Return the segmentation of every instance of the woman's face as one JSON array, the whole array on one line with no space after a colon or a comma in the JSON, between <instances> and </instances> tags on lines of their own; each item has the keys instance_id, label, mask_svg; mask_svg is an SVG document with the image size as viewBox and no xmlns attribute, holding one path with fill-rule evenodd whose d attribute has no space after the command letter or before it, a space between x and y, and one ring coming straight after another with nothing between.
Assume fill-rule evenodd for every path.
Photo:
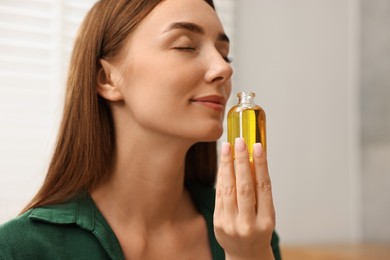
<instances>
[{"instance_id":1,"label":"woman's face","mask_svg":"<svg viewBox=\"0 0 390 260\"><path fill-rule=\"evenodd\" d=\"M123 101L121 118L115 120L122 120L132 129L140 129L193 141L212 141L219 138L223 130L223 120L225 105L231 91L231 81L232 69L227 60L229 49L229 43L222 26L214 10L203 0L165 0L158 5L139 25L135 31L128 38L119 56L117 66L120 76L117 85L122 95Z\"/></svg>"}]
</instances>

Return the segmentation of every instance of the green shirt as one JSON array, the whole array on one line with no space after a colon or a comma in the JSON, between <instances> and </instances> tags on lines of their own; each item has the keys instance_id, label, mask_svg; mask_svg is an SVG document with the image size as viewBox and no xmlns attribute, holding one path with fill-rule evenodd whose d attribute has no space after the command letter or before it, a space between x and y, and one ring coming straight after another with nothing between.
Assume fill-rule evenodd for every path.
<instances>
[{"instance_id":1,"label":"green shirt","mask_svg":"<svg viewBox=\"0 0 390 260\"><path fill-rule=\"evenodd\" d=\"M95 205L89 195L85 195L67 203L40 207L32 209L21 215L0 226L0 260L37 259L125 259L118 240L112 230ZM214 197L215 193L213 189L200 186L192 186L191 184L188 188L196 205L206 221L208 230L210 246L214 260L225 259L224 252L216 240L213 228L213 223ZM281 259L278 244L278 236L274 233L271 244L274 251L275 259L277 260Z\"/></svg>"}]
</instances>

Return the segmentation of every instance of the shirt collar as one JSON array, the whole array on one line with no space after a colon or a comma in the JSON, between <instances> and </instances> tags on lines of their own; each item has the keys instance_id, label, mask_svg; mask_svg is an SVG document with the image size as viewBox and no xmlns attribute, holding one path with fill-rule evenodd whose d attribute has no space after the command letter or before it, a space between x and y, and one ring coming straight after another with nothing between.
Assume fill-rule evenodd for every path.
<instances>
[{"instance_id":1,"label":"shirt collar","mask_svg":"<svg viewBox=\"0 0 390 260\"><path fill-rule=\"evenodd\" d=\"M52 205L48 205L36 208L33 209L29 216L30 219L49 223L56 224L76 224L82 228L91 231L94 229L95 223L95 207L92 200L89 196L83 196L75 200L61 204Z\"/></svg>"},{"instance_id":2,"label":"shirt collar","mask_svg":"<svg viewBox=\"0 0 390 260\"><path fill-rule=\"evenodd\" d=\"M62 225L63 224L76 224L81 228L93 233L105 250L112 259L124 259L124 256L118 240L110 227L96 207L88 193L76 199L62 204L60 204L43 206L38 208L34 208L29 215L29 219L36 221L40 221L52 224Z\"/></svg>"}]
</instances>

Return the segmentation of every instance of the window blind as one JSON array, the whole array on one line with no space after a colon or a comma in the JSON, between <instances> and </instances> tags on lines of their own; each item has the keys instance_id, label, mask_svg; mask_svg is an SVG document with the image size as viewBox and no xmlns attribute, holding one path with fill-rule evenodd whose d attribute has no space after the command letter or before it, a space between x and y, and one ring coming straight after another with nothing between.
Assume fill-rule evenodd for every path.
<instances>
[{"instance_id":1,"label":"window blind","mask_svg":"<svg viewBox=\"0 0 390 260\"><path fill-rule=\"evenodd\" d=\"M64 89L65 76L75 33L86 12L95 1L91 0L0 0L0 148L0 223L16 215L36 191L42 182L52 147L55 140L62 107L62 96Z\"/></svg>"}]
</instances>

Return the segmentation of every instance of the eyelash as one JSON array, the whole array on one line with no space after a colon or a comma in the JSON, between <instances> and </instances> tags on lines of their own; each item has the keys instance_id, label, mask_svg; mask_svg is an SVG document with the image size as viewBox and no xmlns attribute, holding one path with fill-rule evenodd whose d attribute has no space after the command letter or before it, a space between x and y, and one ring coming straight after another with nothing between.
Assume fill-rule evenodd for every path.
<instances>
[{"instance_id":1,"label":"eyelash","mask_svg":"<svg viewBox=\"0 0 390 260\"><path fill-rule=\"evenodd\" d=\"M182 47L175 47L174 49L186 51L196 51L196 48L189 46L184 46ZM222 57L225 61L226 62L230 64L231 62L232 64L232 59L226 56L222 56Z\"/></svg>"},{"instance_id":2,"label":"eyelash","mask_svg":"<svg viewBox=\"0 0 390 260\"><path fill-rule=\"evenodd\" d=\"M175 47L175 49L182 50L195 51L196 49L196 48L188 46L185 46L181 47Z\"/></svg>"}]
</instances>

